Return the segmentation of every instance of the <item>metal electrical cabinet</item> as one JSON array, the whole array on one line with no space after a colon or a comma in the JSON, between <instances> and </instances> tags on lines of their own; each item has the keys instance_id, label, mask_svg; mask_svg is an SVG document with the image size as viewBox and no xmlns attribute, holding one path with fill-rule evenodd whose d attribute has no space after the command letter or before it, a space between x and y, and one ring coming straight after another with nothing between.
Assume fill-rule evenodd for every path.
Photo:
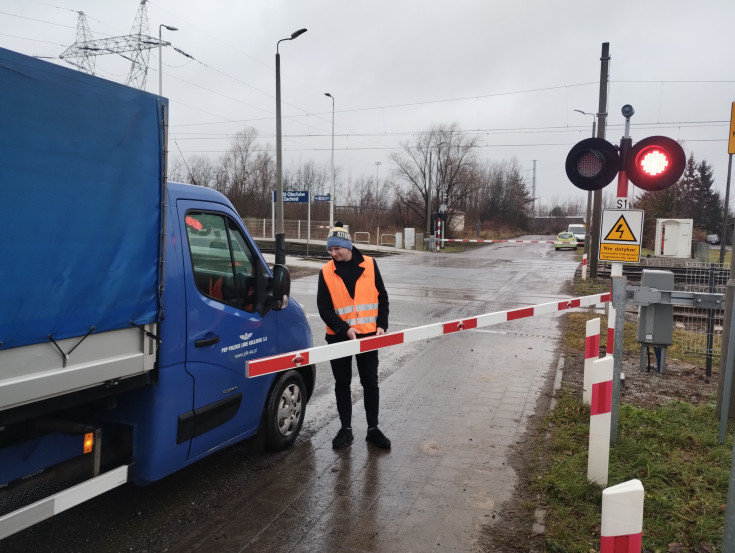
<instances>
[{"instance_id":1,"label":"metal electrical cabinet","mask_svg":"<svg viewBox=\"0 0 735 553\"><path fill-rule=\"evenodd\" d=\"M666 347L673 343L673 304L669 303L652 303L640 306L637 333L637 340L641 345L641 370L649 367L647 355L649 347L653 346L658 363L658 372L662 374L665 370L665 363ZM664 291L674 291L674 275L672 271L658 270L642 270L641 287Z\"/></svg>"}]
</instances>

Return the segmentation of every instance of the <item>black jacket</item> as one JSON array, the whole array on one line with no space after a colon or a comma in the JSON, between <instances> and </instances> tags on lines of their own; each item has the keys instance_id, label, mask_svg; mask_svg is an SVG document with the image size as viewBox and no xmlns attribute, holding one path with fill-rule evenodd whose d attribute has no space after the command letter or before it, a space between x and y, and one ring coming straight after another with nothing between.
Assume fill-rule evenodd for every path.
<instances>
[{"instance_id":1,"label":"black jacket","mask_svg":"<svg viewBox=\"0 0 735 553\"><path fill-rule=\"evenodd\" d=\"M350 327L335 313L333 301L321 270L319 274L317 298L317 305L321 319L337 334L333 335L326 334L326 342L331 343L348 340L347 333ZM354 298L356 281L365 270L358 265L364 260L363 254L353 246L351 260L344 262L335 262L337 275L343 280L350 296ZM387 331L388 327L389 304L388 295L376 262L374 258L375 285L378 291L378 307L377 326ZM374 335L374 333L360 334L361 337Z\"/></svg>"}]
</instances>

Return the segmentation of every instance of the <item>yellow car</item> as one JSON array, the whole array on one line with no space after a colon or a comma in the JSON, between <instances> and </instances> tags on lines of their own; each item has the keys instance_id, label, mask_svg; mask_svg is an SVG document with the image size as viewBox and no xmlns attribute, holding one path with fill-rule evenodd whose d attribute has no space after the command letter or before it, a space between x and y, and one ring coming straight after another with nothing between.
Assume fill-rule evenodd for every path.
<instances>
[{"instance_id":1,"label":"yellow car","mask_svg":"<svg viewBox=\"0 0 735 553\"><path fill-rule=\"evenodd\" d=\"M578 244L574 234L570 232L565 231L558 234L554 242L555 251L559 251L560 249L567 248L576 250Z\"/></svg>"}]
</instances>

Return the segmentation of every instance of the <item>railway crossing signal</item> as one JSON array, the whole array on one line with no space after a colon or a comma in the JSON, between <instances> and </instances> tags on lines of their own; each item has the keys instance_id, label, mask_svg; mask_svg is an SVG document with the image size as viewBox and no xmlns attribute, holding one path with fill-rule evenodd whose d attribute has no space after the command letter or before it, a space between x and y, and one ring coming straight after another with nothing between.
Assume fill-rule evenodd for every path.
<instances>
[{"instance_id":1,"label":"railway crossing signal","mask_svg":"<svg viewBox=\"0 0 735 553\"><path fill-rule=\"evenodd\" d=\"M603 139L597 138L588 138L576 144L570 151L566 159L565 169L568 177L575 186L588 191L599 190L611 182L620 171L625 171L628 178L633 184L646 191L655 191L662 190L674 184L682 176L686 163L685 154L682 148L676 141L664 136L650 136L631 146L629 138L623 138L619 148Z\"/></svg>"}]
</instances>

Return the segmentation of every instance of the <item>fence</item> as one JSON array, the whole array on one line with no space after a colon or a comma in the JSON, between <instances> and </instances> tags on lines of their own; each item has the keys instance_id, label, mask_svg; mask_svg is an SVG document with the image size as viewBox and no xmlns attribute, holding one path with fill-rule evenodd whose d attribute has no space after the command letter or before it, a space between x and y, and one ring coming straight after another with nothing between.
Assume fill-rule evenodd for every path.
<instances>
[{"instance_id":1,"label":"fence","mask_svg":"<svg viewBox=\"0 0 735 553\"><path fill-rule=\"evenodd\" d=\"M285 239L305 240L309 237L316 241L326 241L327 234L329 229L329 222L312 220L309 234L309 228L307 220L284 220L284 229ZM273 222L271 218L261 218L250 217L242 219L245 225L254 238L274 238ZM371 233L353 231L353 243L374 244ZM396 243L396 234L382 234L380 245L402 247ZM424 249L423 233L415 232L415 249Z\"/></svg>"},{"instance_id":2,"label":"fence","mask_svg":"<svg viewBox=\"0 0 735 553\"><path fill-rule=\"evenodd\" d=\"M709 368L712 358L720 355L722 344L722 326L724 318L724 309L712 310L691 307L675 306L674 313L674 329L687 331L674 337L675 342L685 353L704 356ZM698 259L671 259L657 257L641 259L641 269L654 268L674 271L675 290L680 291L725 294L730 272L729 267L718 263L712 263Z\"/></svg>"}]
</instances>

